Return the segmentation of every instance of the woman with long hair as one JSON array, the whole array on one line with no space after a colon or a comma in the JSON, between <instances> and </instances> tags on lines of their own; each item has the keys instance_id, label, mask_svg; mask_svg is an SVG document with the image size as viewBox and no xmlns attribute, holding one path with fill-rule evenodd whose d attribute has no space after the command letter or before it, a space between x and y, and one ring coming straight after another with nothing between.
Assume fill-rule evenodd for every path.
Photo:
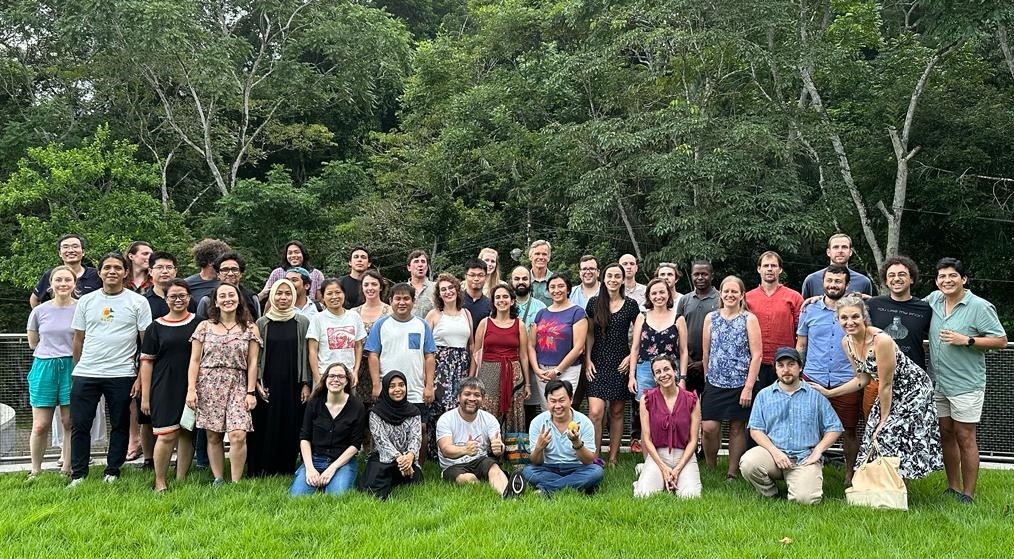
<instances>
[{"instance_id":1,"label":"woman with long hair","mask_svg":"<svg viewBox=\"0 0 1014 559\"><path fill-rule=\"evenodd\" d=\"M842 341L842 346L856 372L856 379L830 390L815 383L809 383L826 397L830 398L862 390L874 378L879 379L878 398L873 402L856 464L865 464L877 444L881 456L896 456L900 458L899 475L906 480L921 478L944 467L932 382L928 374L900 350L892 338L881 330L871 326L869 311L860 296L850 295L842 298L836 304L837 318L846 334Z\"/></svg>"},{"instance_id":2,"label":"woman with long hair","mask_svg":"<svg viewBox=\"0 0 1014 559\"><path fill-rule=\"evenodd\" d=\"M703 450L708 466L715 469L721 440L721 425L724 420L729 422L729 458L727 479L737 479L739 474L739 461L746 449L747 439L746 425L752 408L753 388L759 372L762 355L762 345L760 327L756 316L748 311L745 296L745 284L737 276L726 276L719 288L720 307L705 317L702 340L703 362L706 384L701 398L702 406Z\"/></svg>"},{"instance_id":3,"label":"woman with long hair","mask_svg":"<svg viewBox=\"0 0 1014 559\"><path fill-rule=\"evenodd\" d=\"M435 432L437 419L445 412L457 406L458 388L461 382L469 373L469 359L472 343L472 325L470 313L463 308L463 298L460 281L451 274L442 273L437 277L433 298L434 308L427 313L426 320L432 330L437 349L435 360L435 399L430 411L428 425L428 432ZM436 458L436 437L429 437L429 455Z\"/></svg>"},{"instance_id":4,"label":"woman with long hair","mask_svg":"<svg viewBox=\"0 0 1014 559\"><path fill-rule=\"evenodd\" d=\"M639 313L639 306L633 299L624 296L625 271L617 262L605 267L599 293L590 299L585 310L592 325L587 334L585 361L585 372L589 382L587 390L589 417L595 426L596 434L596 453L601 448L607 401L610 431L608 464L613 466L617 464L620 442L623 432L624 407L630 397L628 386L631 350L628 341L628 333Z\"/></svg>"},{"instance_id":5,"label":"woman with long hair","mask_svg":"<svg viewBox=\"0 0 1014 559\"><path fill-rule=\"evenodd\" d=\"M153 454L154 479L154 490L159 493L167 489L167 474L173 452L177 452L176 480L184 480L187 474L194 454L193 432L180 427L186 401L188 372L190 360L191 339L199 323L195 315L189 311L191 292L189 285L183 279L173 279L166 291L165 299L169 308L169 313L162 317L155 319L147 329L140 349L141 411L151 417L152 430L156 438Z\"/></svg>"},{"instance_id":6,"label":"woman with long hair","mask_svg":"<svg viewBox=\"0 0 1014 559\"><path fill-rule=\"evenodd\" d=\"M70 395L73 369L72 348L74 331L71 326L76 306L75 292L77 276L70 267L61 264L50 271L48 292L50 299L32 309L27 324L28 343L33 350L33 363L28 375L29 399L32 407L33 423L30 439L31 469L28 477L33 480L41 471L42 461L56 409L60 407L60 419L64 433L70 433ZM61 453L62 461L61 472L70 475L70 437L66 436L63 441Z\"/></svg>"},{"instance_id":7,"label":"woman with long hair","mask_svg":"<svg viewBox=\"0 0 1014 559\"><path fill-rule=\"evenodd\" d=\"M540 399L543 411L549 411L544 392L547 383L557 378L569 382L576 388L579 384L582 363L581 357L584 352L588 323L584 308L573 303L568 296L571 290L570 280L566 273L559 273L549 278L547 290L552 304L538 312L529 334L529 363L538 382L537 392ZM575 405L579 405L579 400L575 398Z\"/></svg>"},{"instance_id":8,"label":"woman with long hair","mask_svg":"<svg viewBox=\"0 0 1014 559\"><path fill-rule=\"evenodd\" d=\"M267 279L263 288L257 296L262 302L269 294L270 289L275 282L285 277L285 272L294 267L302 267L310 272L310 287L308 291L309 297L315 301L319 299L324 276L320 270L312 266L309 253L302 242L296 240L292 240L283 245L280 265L272 270Z\"/></svg>"},{"instance_id":9,"label":"woman with long hair","mask_svg":"<svg viewBox=\"0 0 1014 559\"><path fill-rule=\"evenodd\" d=\"M481 260L487 265L487 276L485 284L482 290L483 295L491 296L492 290L495 286L503 282L497 251L487 247L480 250L478 257Z\"/></svg>"},{"instance_id":10,"label":"woman with long hair","mask_svg":"<svg viewBox=\"0 0 1014 559\"><path fill-rule=\"evenodd\" d=\"M368 456L359 489L386 501L394 486L422 482L423 473L418 461L422 438L422 425L419 408L407 400L407 383L405 375L399 371L391 371L382 380L381 392L369 415L369 429L376 449Z\"/></svg>"},{"instance_id":11,"label":"woman with long hair","mask_svg":"<svg viewBox=\"0 0 1014 559\"><path fill-rule=\"evenodd\" d=\"M253 322L244 297L237 286L222 283L213 292L207 320L200 323L191 338L192 344L188 376L187 405L196 410L196 429L206 429L209 461L216 486L224 483L224 452L223 435L228 432L230 444L231 481L237 482L242 478L247 456L246 433L253 430L251 412L257 405L258 358L261 347L260 331Z\"/></svg>"},{"instance_id":12,"label":"woman with long hair","mask_svg":"<svg viewBox=\"0 0 1014 559\"><path fill-rule=\"evenodd\" d=\"M364 303L352 310L359 315L363 323L365 331L368 336L373 324L382 317L391 314L391 307L384 300L384 292L385 280L378 271L370 269L363 273L361 283ZM373 387L367 362L367 355L363 353L358 371L358 380L355 384L356 394L366 405L372 401L372 391Z\"/></svg>"},{"instance_id":13,"label":"woman with long hair","mask_svg":"<svg viewBox=\"0 0 1014 559\"><path fill-rule=\"evenodd\" d=\"M319 490L332 495L343 493L354 488L357 476L357 466L356 456L362 445L367 421L365 407L356 397L350 394L352 374L346 365L340 362L334 362L325 369L306 406L299 437L302 462L298 469L290 490L291 497L311 494Z\"/></svg>"},{"instance_id":14,"label":"woman with long hair","mask_svg":"<svg viewBox=\"0 0 1014 559\"><path fill-rule=\"evenodd\" d=\"M656 386L647 390L640 400L640 418L645 458L645 463L634 485L634 497L645 497L663 490L667 490L682 498L695 498L701 495L701 483L697 461L695 455L701 419L700 403L697 395L681 386L681 375L676 368L675 357L662 352L651 359L649 364ZM668 285L663 282L664 288L669 291Z\"/></svg>"},{"instance_id":15,"label":"woman with long hair","mask_svg":"<svg viewBox=\"0 0 1014 559\"><path fill-rule=\"evenodd\" d=\"M271 287L269 296L270 308L255 324L261 334L263 347L258 362L258 403L252 413L254 430L248 437L248 474L253 477L269 475L290 475L299 453L299 434L303 416L305 402L310 396L311 377L309 363L307 337L310 320L296 310L296 288L289 279L280 279Z\"/></svg>"},{"instance_id":16,"label":"woman with long hair","mask_svg":"<svg viewBox=\"0 0 1014 559\"><path fill-rule=\"evenodd\" d=\"M515 292L511 287L505 284L499 284L492 289L492 310L490 316L482 319L476 329L475 344L481 354L478 358L473 360L470 370L470 376L477 376L487 387L482 406L499 419L504 432L520 432L525 430L524 403L530 393L528 366L528 337L526 329L518 317Z\"/></svg>"}]
</instances>

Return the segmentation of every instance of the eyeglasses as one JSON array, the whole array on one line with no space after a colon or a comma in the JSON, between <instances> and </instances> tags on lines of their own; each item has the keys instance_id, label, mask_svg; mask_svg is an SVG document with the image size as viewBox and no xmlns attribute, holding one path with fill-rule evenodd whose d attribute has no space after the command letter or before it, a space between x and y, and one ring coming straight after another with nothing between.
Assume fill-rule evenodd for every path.
<instances>
[{"instance_id":1,"label":"eyeglasses","mask_svg":"<svg viewBox=\"0 0 1014 559\"><path fill-rule=\"evenodd\" d=\"M487 273L467 273L466 276L467 278L474 279L482 278L486 277Z\"/></svg>"},{"instance_id":2,"label":"eyeglasses","mask_svg":"<svg viewBox=\"0 0 1014 559\"><path fill-rule=\"evenodd\" d=\"M219 273L226 274L237 274L241 272L241 269L237 267L224 267L219 269Z\"/></svg>"},{"instance_id":3,"label":"eyeglasses","mask_svg":"<svg viewBox=\"0 0 1014 559\"><path fill-rule=\"evenodd\" d=\"M181 301L189 298L191 296L188 294L177 294L175 295L167 295L166 298L168 300L177 300Z\"/></svg>"},{"instance_id":4,"label":"eyeglasses","mask_svg":"<svg viewBox=\"0 0 1014 559\"><path fill-rule=\"evenodd\" d=\"M157 265L151 268L151 269L155 271L171 271L176 269L177 268L173 265Z\"/></svg>"},{"instance_id":5,"label":"eyeglasses","mask_svg":"<svg viewBox=\"0 0 1014 559\"><path fill-rule=\"evenodd\" d=\"M582 272L589 272L598 271L598 267L583 267L579 269Z\"/></svg>"}]
</instances>

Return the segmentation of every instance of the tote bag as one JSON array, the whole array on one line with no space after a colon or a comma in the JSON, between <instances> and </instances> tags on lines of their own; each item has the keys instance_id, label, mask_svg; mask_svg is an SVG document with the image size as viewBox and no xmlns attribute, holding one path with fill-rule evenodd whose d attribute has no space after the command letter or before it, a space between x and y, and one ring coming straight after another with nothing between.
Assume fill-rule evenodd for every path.
<instances>
[{"instance_id":1,"label":"tote bag","mask_svg":"<svg viewBox=\"0 0 1014 559\"><path fill-rule=\"evenodd\" d=\"M852 486L845 491L846 501L852 505L901 510L908 510L907 501L907 489L898 471L900 464L900 458L881 456L879 445L875 442L866 462L858 467L853 477Z\"/></svg>"}]
</instances>

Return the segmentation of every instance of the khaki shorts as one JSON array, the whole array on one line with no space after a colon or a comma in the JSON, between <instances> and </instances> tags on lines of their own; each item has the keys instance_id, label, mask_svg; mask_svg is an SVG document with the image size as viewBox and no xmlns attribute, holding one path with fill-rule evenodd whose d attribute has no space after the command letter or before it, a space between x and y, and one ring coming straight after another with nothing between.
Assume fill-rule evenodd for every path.
<instances>
[{"instance_id":1,"label":"khaki shorts","mask_svg":"<svg viewBox=\"0 0 1014 559\"><path fill-rule=\"evenodd\" d=\"M934 401L936 405L938 417L949 417L956 421L963 423L979 423L984 401L984 389L953 396L946 396L938 391L934 391Z\"/></svg>"}]
</instances>

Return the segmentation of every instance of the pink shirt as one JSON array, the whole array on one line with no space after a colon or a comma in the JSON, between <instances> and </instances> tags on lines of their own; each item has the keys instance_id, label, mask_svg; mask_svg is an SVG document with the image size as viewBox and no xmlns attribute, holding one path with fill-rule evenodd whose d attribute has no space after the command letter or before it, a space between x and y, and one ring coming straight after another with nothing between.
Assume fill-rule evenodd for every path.
<instances>
[{"instance_id":1,"label":"pink shirt","mask_svg":"<svg viewBox=\"0 0 1014 559\"><path fill-rule=\"evenodd\" d=\"M746 299L749 311L757 316L761 332L762 344L762 363L769 365L773 364L775 351L781 346L795 347L796 341L796 332L803 299L800 293L783 285L779 285L770 297L760 286L746 293Z\"/></svg>"},{"instance_id":2,"label":"pink shirt","mask_svg":"<svg viewBox=\"0 0 1014 559\"><path fill-rule=\"evenodd\" d=\"M696 394L691 391L680 389L671 413L667 407L664 396L658 387L645 392L645 404L649 417L649 424L652 444L657 448L678 449L685 449L690 439L691 417L698 399Z\"/></svg>"}]
</instances>

